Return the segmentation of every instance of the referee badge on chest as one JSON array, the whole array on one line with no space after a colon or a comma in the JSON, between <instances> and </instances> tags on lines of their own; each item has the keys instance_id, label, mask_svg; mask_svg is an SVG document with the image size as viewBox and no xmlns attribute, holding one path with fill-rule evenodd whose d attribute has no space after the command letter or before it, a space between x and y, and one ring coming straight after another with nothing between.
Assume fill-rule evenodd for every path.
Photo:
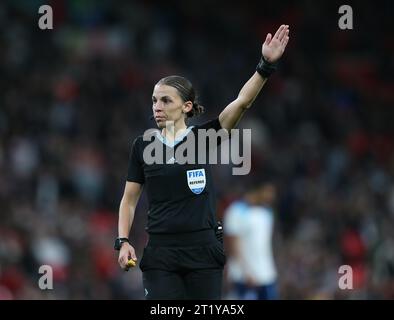
<instances>
[{"instance_id":1,"label":"referee badge on chest","mask_svg":"<svg viewBox=\"0 0 394 320\"><path fill-rule=\"evenodd\" d=\"M196 194L200 194L204 189L206 185L206 178L205 169L196 169L194 170L189 170L186 172L188 185L191 191Z\"/></svg>"}]
</instances>

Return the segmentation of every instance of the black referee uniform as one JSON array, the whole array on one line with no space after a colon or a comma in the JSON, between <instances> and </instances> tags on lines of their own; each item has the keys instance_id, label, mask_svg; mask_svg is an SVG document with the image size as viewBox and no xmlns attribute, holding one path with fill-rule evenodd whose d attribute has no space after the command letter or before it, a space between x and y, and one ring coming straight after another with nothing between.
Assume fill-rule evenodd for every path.
<instances>
[{"instance_id":1,"label":"black referee uniform","mask_svg":"<svg viewBox=\"0 0 394 320\"><path fill-rule=\"evenodd\" d=\"M140 265L143 275L143 282L146 299L221 299L221 294L223 269L226 259L222 243L215 234L215 229L217 225L215 192L209 164L198 164L196 159L195 164L178 164L174 158L167 159L166 148L174 148L174 151L185 143L189 134L195 134L195 148L198 144L197 129L221 129L219 119L214 119L203 124L188 128L184 135L182 140L175 141L173 145L167 144L163 137L159 134L153 139L158 139L163 149L163 164L146 164L143 159L144 148L152 141L143 141L142 135L134 140L129 163L127 180L143 184L146 191L149 203L148 220L146 229L149 235L149 241L144 250ZM197 150L196 155L201 151L208 155L208 142L206 150ZM219 139L216 144L221 144Z\"/></svg>"}]
</instances>

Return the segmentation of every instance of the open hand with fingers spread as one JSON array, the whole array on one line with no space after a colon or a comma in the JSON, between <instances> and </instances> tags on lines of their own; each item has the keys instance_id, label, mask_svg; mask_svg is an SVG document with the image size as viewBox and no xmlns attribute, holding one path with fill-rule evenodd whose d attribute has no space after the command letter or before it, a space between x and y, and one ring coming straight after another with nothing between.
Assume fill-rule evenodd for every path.
<instances>
[{"instance_id":1,"label":"open hand with fingers spread","mask_svg":"<svg viewBox=\"0 0 394 320\"><path fill-rule=\"evenodd\" d=\"M265 60L270 63L274 63L279 60L282 55L283 54L289 39L289 25L281 25L272 38L271 33L268 33L262 47L262 54Z\"/></svg>"}]
</instances>

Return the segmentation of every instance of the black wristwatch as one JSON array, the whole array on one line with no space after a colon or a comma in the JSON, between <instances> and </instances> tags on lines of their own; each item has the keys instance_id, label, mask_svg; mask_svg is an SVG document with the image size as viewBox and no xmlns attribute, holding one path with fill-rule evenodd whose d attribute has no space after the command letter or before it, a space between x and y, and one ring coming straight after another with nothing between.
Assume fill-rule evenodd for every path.
<instances>
[{"instance_id":1,"label":"black wristwatch","mask_svg":"<svg viewBox=\"0 0 394 320\"><path fill-rule=\"evenodd\" d=\"M129 239L127 238L118 238L120 237L116 238L114 246L114 249L119 251L120 250L123 243L125 242L130 243Z\"/></svg>"}]
</instances>

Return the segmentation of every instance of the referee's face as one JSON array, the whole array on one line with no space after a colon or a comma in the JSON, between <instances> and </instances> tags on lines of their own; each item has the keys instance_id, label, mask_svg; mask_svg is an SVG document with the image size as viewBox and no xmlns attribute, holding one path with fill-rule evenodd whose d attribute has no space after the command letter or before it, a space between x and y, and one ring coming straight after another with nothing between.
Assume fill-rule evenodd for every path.
<instances>
[{"instance_id":1,"label":"referee's face","mask_svg":"<svg viewBox=\"0 0 394 320\"><path fill-rule=\"evenodd\" d=\"M160 128L166 128L166 121L174 121L174 123L178 123L180 121L184 121L184 115L182 111L184 103L178 93L176 88L166 85L156 85L153 92L152 97L152 101L153 115L157 125Z\"/></svg>"}]
</instances>

